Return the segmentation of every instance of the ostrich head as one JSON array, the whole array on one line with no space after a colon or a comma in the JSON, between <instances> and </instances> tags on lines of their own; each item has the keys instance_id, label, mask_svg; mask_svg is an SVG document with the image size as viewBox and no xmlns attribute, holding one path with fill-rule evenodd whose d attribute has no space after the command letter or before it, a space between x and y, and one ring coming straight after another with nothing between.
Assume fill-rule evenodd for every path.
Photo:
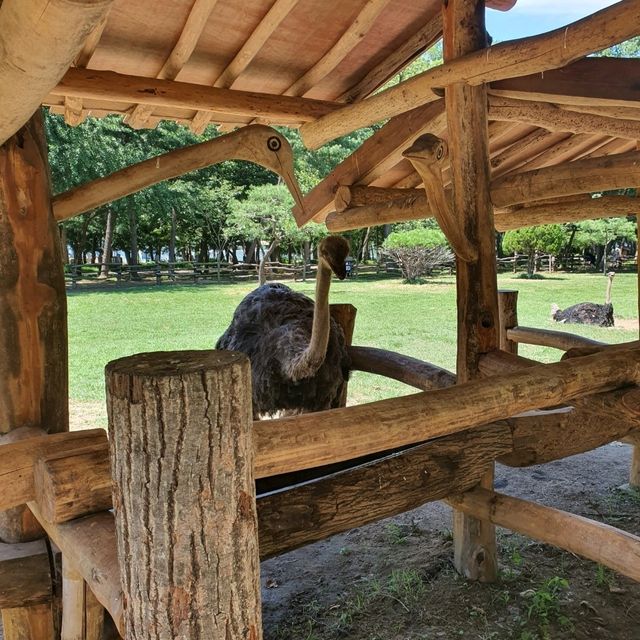
<instances>
[{"instance_id":1,"label":"ostrich head","mask_svg":"<svg viewBox=\"0 0 640 640\"><path fill-rule=\"evenodd\" d=\"M233 151L230 157L248 161L259 164L281 176L292 195L296 204L304 214L304 207L302 199L302 194L294 174L293 152L286 138L274 129L264 125L250 125L227 135L233 138Z\"/></svg>"},{"instance_id":2,"label":"ostrich head","mask_svg":"<svg viewBox=\"0 0 640 640\"><path fill-rule=\"evenodd\" d=\"M321 241L318 250L319 261L324 262L341 281L346 277L346 270L345 261L349 253L350 248L347 240L340 236L328 236Z\"/></svg>"}]
</instances>

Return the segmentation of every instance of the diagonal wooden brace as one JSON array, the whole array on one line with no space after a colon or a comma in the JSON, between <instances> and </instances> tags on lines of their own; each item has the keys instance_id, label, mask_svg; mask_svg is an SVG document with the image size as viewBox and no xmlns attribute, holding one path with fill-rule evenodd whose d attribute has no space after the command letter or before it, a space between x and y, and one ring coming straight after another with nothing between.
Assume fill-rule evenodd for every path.
<instances>
[{"instance_id":1,"label":"diagonal wooden brace","mask_svg":"<svg viewBox=\"0 0 640 640\"><path fill-rule=\"evenodd\" d=\"M405 150L402 155L411 162L423 181L428 202L442 230L457 256L465 262L473 262L477 260L477 250L469 241L465 235L459 220L455 219L450 203L449 195L445 192L442 176L442 164L447 156L447 146L444 141L432 134L428 133L417 138L411 147Z\"/></svg>"}]
</instances>

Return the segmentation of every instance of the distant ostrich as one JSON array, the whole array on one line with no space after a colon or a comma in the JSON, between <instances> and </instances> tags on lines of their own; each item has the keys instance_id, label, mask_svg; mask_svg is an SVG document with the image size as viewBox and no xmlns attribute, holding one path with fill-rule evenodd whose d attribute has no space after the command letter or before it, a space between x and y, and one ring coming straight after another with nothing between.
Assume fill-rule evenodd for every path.
<instances>
[{"instance_id":1,"label":"distant ostrich","mask_svg":"<svg viewBox=\"0 0 640 640\"><path fill-rule=\"evenodd\" d=\"M552 317L555 321L566 323L588 324L605 327L610 327L614 325L613 307L611 303L611 294L612 282L615 272L609 272L606 293L605 304L600 304L588 302L580 303L572 306L564 310L560 310L556 304L552 305Z\"/></svg>"},{"instance_id":2,"label":"distant ostrich","mask_svg":"<svg viewBox=\"0 0 640 640\"><path fill-rule=\"evenodd\" d=\"M328 298L332 271L340 280L346 277L345 260L349 252L349 242L338 236L328 236L319 244L315 302L306 296L278 283L268 283L259 287L244 298L236 309L230 326L217 342L216 348L240 351L248 355L251 362L254 418L273 415L280 412L291 414L311 412L337 407L349 374L350 362L342 329L330 316Z\"/></svg>"}]
</instances>

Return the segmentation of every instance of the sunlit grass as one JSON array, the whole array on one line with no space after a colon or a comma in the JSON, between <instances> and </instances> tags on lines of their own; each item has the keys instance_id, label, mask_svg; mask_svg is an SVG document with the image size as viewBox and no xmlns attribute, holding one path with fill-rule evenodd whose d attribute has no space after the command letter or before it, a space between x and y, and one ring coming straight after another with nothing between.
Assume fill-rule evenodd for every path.
<instances>
[{"instance_id":1,"label":"sunlit grass","mask_svg":"<svg viewBox=\"0 0 640 640\"><path fill-rule=\"evenodd\" d=\"M225 329L237 304L256 284L231 285L165 286L71 292L69 296L70 390L72 399L83 401L104 401L104 366L110 360L137 352L165 350L213 348L218 337ZM455 282L453 277L436 277L422 285L406 285L397 280L366 281L359 279L334 283L331 293L331 302L349 302L358 308L354 344L373 346L393 350L428 361L451 370L455 368L456 335ZM519 321L521 325L569 331L607 342L619 342L637 339L637 318L636 275L618 274L613 283L613 300L615 316L622 326L607 329L554 323L550 317L551 304L555 302L562 308L581 301L604 302L606 278L601 275L583 274L551 274L543 280L524 280L504 274L499 277L500 288L519 290ZM358 403L413 392L408 386L371 375L356 373L350 385L350 402ZM524 345L521 349L522 355L546 361L558 360L559 351ZM314 282L291 284L293 288L313 296Z\"/></svg>"}]
</instances>

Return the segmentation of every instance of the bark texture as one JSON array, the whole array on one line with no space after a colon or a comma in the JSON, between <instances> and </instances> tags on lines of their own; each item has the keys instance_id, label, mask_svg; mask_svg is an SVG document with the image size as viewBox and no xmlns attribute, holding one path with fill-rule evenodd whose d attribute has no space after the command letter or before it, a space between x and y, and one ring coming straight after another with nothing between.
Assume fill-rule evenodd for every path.
<instances>
[{"instance_id":1,"label":"bark texture","mask_svg":"<svg viewBox=\"0 0 640 640\"><path fill-rule=\"evenodd\" d=\"M248 358L238 353L215 351L141 354L111 362L106 369L111 454L118 549L125 600L126 639L236 639L258 640L262 637L261 624L258 543L252 448L251 376Z\"/></svg>"}]
</instances>

